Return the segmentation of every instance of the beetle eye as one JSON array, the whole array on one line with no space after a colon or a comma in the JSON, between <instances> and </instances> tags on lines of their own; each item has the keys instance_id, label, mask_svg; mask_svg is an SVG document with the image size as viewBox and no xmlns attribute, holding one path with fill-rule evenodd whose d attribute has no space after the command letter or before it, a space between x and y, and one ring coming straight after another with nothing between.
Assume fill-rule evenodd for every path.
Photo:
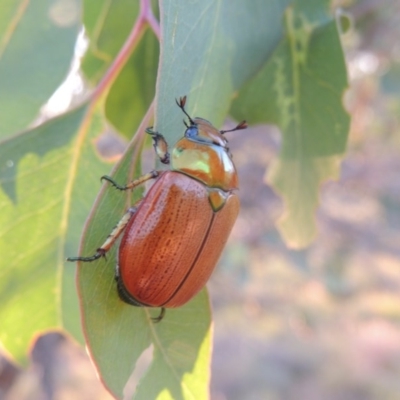
<instances>
[{"instance_id":1,"label":"beetle eye","mask_svg":"<svg viewBox=\"0 0 400 400\"><path fill-rule=\"evenodd\" d=\"M196 137L198 134L198 130L197 126L189 126L185 133L186 138L187 137Z\"/></svg>"}]
</instances>

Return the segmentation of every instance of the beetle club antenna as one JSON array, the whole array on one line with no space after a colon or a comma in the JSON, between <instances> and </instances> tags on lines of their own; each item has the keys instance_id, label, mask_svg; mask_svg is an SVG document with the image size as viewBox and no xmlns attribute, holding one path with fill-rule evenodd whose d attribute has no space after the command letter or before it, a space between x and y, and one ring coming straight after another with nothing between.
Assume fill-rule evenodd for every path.
<instances>
[{"instance_id":1,"label":"beetle club antenna","mask_svg":"<svg viewBox=\"0 0 400 400\"><path fill-rule=\"evenodd\" d=\"M191 125L195 125L194 121L193 120L190 116L186 111L185 109L186 99L187 98L185 95L184 97L180 97L179 102L176 98L176 103L178 106L188 118L191 124ZM183 123L187 126L185 122Z\"/></svg>"},{"instance_id":2,"label":"beetle club antenna","mask_svg":"<svg viewBox=\"0 0 400 400\"><path fill-rule=\"evenodd\" d=\"M228 132L232 132L238 130L246 129L248 126L245 120L241 122L234 128L229 130L221 130L220 133L223 134Z\"/></svg>"}]
</instances>

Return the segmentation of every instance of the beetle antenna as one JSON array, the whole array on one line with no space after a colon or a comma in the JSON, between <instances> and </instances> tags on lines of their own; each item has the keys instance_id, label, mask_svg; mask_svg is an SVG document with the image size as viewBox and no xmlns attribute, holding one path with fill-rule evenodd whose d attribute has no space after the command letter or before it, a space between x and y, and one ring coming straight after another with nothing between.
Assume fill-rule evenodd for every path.
<instances>
[{"instance_id":1,"label":"beetle antenna","mask_svg":"<svg viewBox=\"0 0 400 400\"><path fill-rule=\"evenodd\" d=\"M189 129L189 126L184 119L183 122L187 129L188 127Z\"/></svg>"},{"instance_id":2,"label":"beetle antenna","mask_svg":"<svg viewBox=\"0 0 400 400\"><path fill-rule=\"evenodd\" d=\"M176 98L176 103L178 106L188 118L191 124L191 125L195 125L194 121L193 120L187 112L186 113L185 106L187 97L185 96L181 97L180 96L179 103L177 99ZM185 124L187 127L186 123Z\"/></svg>"},{"instance_id":3,"label":"beetle antenna","mask_svg":"<svg viewBox=\"0 0 400 400\"><path fill-rule=\"evenodd\" d=\"M223 134L228 132L232 132L238 130L246 129L248 126L245 120L241 122L234 128L229 130L221 130L220 133Z\"/></svg>"}]
</instances>

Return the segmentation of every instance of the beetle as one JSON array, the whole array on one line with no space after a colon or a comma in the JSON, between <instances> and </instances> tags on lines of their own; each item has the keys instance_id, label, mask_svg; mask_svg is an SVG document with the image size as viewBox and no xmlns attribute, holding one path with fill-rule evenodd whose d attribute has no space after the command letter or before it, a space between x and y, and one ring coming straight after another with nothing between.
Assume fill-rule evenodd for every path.
<instances>
[{"instance_id":1,"label":"beetle","mask_svg":"<svg viewBox=\"0 0 400 400\"><path fill-rule=\"evenodd\" d=\"M170 170L154 170L122 186L106 175L101 178L122 191L133 189L148 180L155 179L154 183L143 198L126 212L102 245L91 257L69 257L67 261L91 262L105 256L122 233L115 275L119 297L126 303L136 306L161 308L159 316L153 319L156 323L164 317L166 308L174 308L184 305L204 287L215 267L239 212L239 200L235 192L238 188L238 176L224 133L247 128L246 121L242 121L235 128L228 130L218 130L209 121L197 117L192 119L185 109L186 95L175 102L189 120L184 135L172 149L172 155L168 150L168 145L163 135L147 127L146 132L151 135L155 151L161 162L170 165Z\"/></svg>"}]
</instances>

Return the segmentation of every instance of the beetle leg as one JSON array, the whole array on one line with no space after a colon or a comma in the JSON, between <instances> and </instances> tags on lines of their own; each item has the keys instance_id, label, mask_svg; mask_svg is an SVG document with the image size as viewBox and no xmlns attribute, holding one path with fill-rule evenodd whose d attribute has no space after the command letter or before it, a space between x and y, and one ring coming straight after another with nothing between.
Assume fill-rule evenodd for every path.
<instances>
[{"instance_id":1,"label":"beetle leg","mask_svg":"<svg viewBox=\"0 0 400 400\"><path fill-rule=\"evenodd\" d=\"M163 135L155 131L153 131L152 127L150 127L146 129L146 133L147 133L152 136L153 142L153 146L156 153L160 160L163 164L169 164L170 162L170 155L168 151L168 145Z\"/></svg>"},{"instance_id":2,"label":"beetle leg","mask_svg":"<svg viewBox=\"0 0 400 400\"><path fill-rule=\"evenodd\" d=\"M94 261L102 257L105 257L106 254L110 249L116 241L125 228L128 223L137 210L138 202L135 207L129 208L127 212L123 216L108 236L105 241L101 247L97 249L95 254L91 256L87 257L68 257L67 261L73 262L77 261L88 262Z\"/></svg>"},{"instance_id":3,"label":"beetle leg","mask_svg":"<svg viewBox=\"0 0 400 400\"><path fill-rule=\"evenodd\" d=\"M101 180L105 180L109 182L116 188L119 190L123 191L127 190L132 189L147 181L151 179L154 179L158 177L160 173L160 171L153 170L153 171L142 176L134 180L128 184L124 186L123 186L119 184L110 177L106 175L101 177Z\"/></svg>"},{"instance_id":4,"label":"beetle leg","mask_svg":"<svg viewBox=\"0 0 400 400\"><path fill-rule=\"evenodd\" d=\"M166 310L165 307L162 307L160 313L157 317L153 317L151 318L154 323L158 323L159 322L164 318Z\"/></svg>"}]
</instances>

